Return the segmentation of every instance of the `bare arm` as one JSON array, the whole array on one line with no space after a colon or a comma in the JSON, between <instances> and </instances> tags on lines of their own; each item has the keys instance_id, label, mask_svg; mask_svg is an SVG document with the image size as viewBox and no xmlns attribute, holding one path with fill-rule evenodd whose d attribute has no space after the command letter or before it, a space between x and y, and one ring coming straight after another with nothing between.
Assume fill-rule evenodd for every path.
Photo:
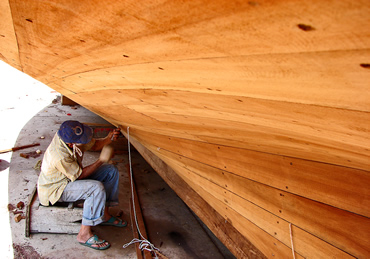
<instances>
[{"instance_id":1,"label":"bare arm","mask_svg":"<svg viewBox=\"0 0 370 259\"><path fill-rule=\"evenodd\" d=\"M91 175L95 170L103 164L103 163L99 158L97 161L90 165L83 168L82 171L81 175L76 179L82 180L80 179L84 179Z\"/></svg>"},{"instance_id":2,"label":"bare arm","mask_svg":"<svg viewBox=\"0 0 370 259\"><path fill-rule=\"evenodd\" d=\"M100 156L98 160L92 164L83 168L82 171L82 172L78 179L84 179L91 175L94 171L104 163L107 163L112 157L114 153L114 149L111 146L107 145L105 146L104 146L100 154Z\"/></svg>"}]
</instances>

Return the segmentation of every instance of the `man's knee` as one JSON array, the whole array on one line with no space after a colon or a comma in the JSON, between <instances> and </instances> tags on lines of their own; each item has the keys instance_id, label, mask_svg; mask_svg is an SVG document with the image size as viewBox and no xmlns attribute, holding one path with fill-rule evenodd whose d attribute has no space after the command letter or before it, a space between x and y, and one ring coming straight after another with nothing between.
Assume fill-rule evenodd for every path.
<instances>
[{"instance_id":1,"label":"man's knee","mask_svg":"<svg viewBox=\"0 0 370 259\"><path fill-rule=\"evenodd\" d=\"M93 193L105 193L105 188L102 182L93 180L93 181L90 182L91 187L90 188L92 192L91 191L91 195Z\"/></svg>"},{"instance_id":2,"label":"man's knee","mask_svg":"<svg viewBox=\"0 0 370 259\"><path fill-rule=\"evenodd\" d=\"M104 203L106 200L106 193L105 189L104 184L98 181L94 181L92 185L91 191L88 196L87 200L91 199L98 203Z\"/></svg>"},{"instance_id":3,"label":"man's knee","mask_svg":"<svg viewBox=\"0 0 370 259\"><path fill-rule=\"evenodd\" d=\"M105 169L108 175L110 180L117 179L119 178L119 172L116 166L115 166L111 164L107 164L103 166L107 167Z\"/></svg>"}]
</instances>

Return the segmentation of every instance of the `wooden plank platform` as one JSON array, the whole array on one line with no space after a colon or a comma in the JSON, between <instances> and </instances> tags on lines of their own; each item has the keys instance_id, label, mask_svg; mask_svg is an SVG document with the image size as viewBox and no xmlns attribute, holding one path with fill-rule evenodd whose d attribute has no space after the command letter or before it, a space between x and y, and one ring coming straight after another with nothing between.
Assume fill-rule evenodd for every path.
<instances>
[{"instance_id":1,"label":"wooden plank platform","mask_svg":"<svg viewBox=\"0 0 370 259\"><path fill-rule=\"evenodd\" d=\"M71 234L76 234L80 231L82 216L83 208L75 207L73 203L63 204L58 204L51 206L42 206L39 201L37 197L36 198L30 207L30 233L34 234L39 233L48 233Z\"/></svg>"}]
</instances>

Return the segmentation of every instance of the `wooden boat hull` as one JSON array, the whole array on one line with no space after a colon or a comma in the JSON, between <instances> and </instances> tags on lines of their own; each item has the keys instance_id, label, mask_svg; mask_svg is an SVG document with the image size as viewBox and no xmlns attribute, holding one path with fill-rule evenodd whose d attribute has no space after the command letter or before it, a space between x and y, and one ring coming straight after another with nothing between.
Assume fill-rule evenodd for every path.
<instances>
[{"instance_id":1,"label":"wooden boat hull","mask_svg":"<svg viewBox=\"0 0 370 259\"><path fill-rule=\"evenodd\" d=\"M132 142L157 171L237 257L251 257L260 252L270 258L292 256L292 243L297 257L369 258L370 224L369 173L370 69L370 1L222 1L106 1L10 1L0 3L3 24L0 28L0 59L39 80L123 129L125 135L129 126Z\"/></svg>"}]
</instances>

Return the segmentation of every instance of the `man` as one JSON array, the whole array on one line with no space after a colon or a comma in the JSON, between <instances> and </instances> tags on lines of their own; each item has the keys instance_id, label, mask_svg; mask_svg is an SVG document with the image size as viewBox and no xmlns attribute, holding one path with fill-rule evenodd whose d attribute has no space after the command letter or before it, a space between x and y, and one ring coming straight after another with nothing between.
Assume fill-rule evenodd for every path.
<instances>
[{"instance_id":1,"label":"man","mask_svg":"<svg viewBox=\"0 0 370 259\"><path fill-rule=\"evenodd\" d=\"M108 209L109 206L118 205L118 196L119 174L116 167L105 163L109 161L113 154L113 149L108 145L113 141L117 139L120 132L119 128L110 132L106 138L100 139L95 139L92 137L93 133L91 128L77 121L65 121L55 135L51 143L45 152L38 181L38 195L41 204L45 206L53 205L57 202L72 202L84 200L82 224L76 240L81 244L99 250L107 249L111 246L107 241L99 239L97 236L92 234L91 227L99 224L123 227L127 225L127 223L110 215ZM102 150L99 159L90 165L82 167L83 152L88 150Z\"/></svg>"}]
</instances>

